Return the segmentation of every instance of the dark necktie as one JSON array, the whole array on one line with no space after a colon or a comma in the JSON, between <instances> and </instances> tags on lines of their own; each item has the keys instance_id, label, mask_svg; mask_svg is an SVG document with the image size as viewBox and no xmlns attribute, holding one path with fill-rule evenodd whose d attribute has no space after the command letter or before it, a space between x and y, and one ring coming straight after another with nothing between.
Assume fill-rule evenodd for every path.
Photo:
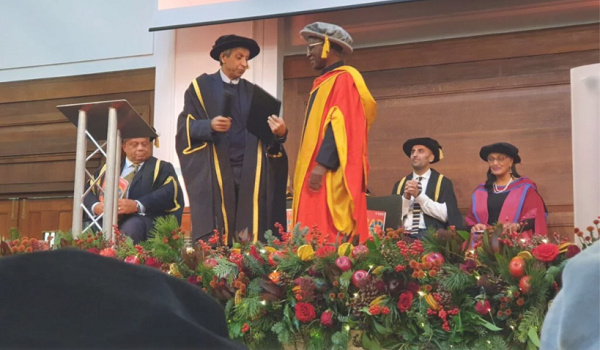
<instances>
[{"instance_id":1,"label":"dark necktie","mask_svg":"<svg viewBox=\"0 0 600 350\"><path fill-rule=\"evenodd\" d=\"M420 219L422 211L419 203L416 202L416 197L413 204L413 209L412 216L412 218L413 216L411 233L414 234L418 234L419 228ZM421 183L422 177L417 177L418 184L419 194L421 193L422 187Z\"/></svg>"},{"instance_id":2,"label":"dark necktie","mask_svg":"<svg viewBox=\"0 0 600 350\"><path fill-rule=\"evenodd\" d=\"M131 184L132 181L137 173L139 168L139 164L132 164L131 166L135 169L128 174L123 178L129 182L127 183Z\"/></svg>"}]
</instances>

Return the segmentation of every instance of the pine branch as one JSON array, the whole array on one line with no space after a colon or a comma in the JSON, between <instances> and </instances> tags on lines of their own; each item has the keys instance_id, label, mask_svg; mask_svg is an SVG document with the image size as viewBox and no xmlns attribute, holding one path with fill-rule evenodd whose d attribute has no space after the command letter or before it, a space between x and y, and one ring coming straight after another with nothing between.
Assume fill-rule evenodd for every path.
<instances>
[{"instance_id":1,"label":"pine branch","mask_svg":"<svg viewBox=\"0 0 600 350\"><path fill-rule=\"evenodd\" d=\"M234 307L234 319L237 321L245 321L253 318L257 316L261 311L262 306L260 297L249 297L243 299L243 301Z\"/></svg>"},{"instance_id":2,"label":"pine branch","mask_svg":"<svg viewBox=\"0 0 600 350\"><path fill-rule=\"evenodd\" d=\"M247 288L247 292L249 297L252 297L259 296L262 291L262 288L260 284L261 280L260 278L256 278L251 280Z\"/></svg>"},{"instance_id":3,"label":"pine branch","mask_svg":"<svg viewBox=\"0 0 600 350\"><path fill-rule=\"evenodd\" d=\"M444 265L445 276L440 282L445 288L451 291L456 292L460 292L475 284L476 283L474 277L462 271L458 266L454 265Z\"/></svg>"},{"instance_id":4,"label":"pine branch","mask_svg":"<svg viewBox=\"0 0 600 350\"><path fill-rule=\"evenodd\" d=\"M214 274L219 278L228 278L231 282L238 274L238 266L234 263L230 262L230 261L220 257L216 257L217 265L213 269Z\"/></svg>"},{"instance_id":5,"label":"pine branch","mask_svg":"<svg viewBox=\"0 0 600 350\"><path fill-rule=\"evenodd\" d=\"M529 335L530 330L533 329L539 333L542 323L544 316L544 310L545 306L539 303L538 303L523 313L523 318L520 323L517 330L517 340L523 343L527 342Z\"/></svg>"},{"instance_id":6,"label":"pine branch","mask_svg":"<svg viewBox=\"0 0 600 350\"><path fill-rule=\"evenodd\" d=\"M303 261L296 255L291 255L284 259L279 262L278 269L280 272L284 272L288 274L294 278L300 274L305 271L306 267Z\"/></svg>"},{"instance_id":7,"label":"pine branch","mask_svg":"<svg viewBox=\"0 0 600 350\"><path fill-rule=\"evenodd\" d=\"M253 275L258 276L263 276L267 274L267 271L264 265L263 265L254 257L250 255L246 254L245 256L244 254L244 266L248 268Z\"/></svg>"},{"instance_id":8,"label":"pine branch","mask_svg":"<svg viewBox=\"0 0 600 350\"><path fill-rule=\"evenodd\" d=\"M476 340L472 348L472 349L493 350L500 350L509 349L509 346L501 336L494 335L494 336L480 338L480 339Z\"/></svg>"}]
</instances>

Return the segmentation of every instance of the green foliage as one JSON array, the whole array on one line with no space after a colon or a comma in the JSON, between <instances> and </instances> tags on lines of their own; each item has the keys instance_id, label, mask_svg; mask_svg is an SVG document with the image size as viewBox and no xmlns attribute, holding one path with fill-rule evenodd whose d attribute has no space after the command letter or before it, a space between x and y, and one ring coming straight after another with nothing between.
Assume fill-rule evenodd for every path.
<instances>
[{"instance_id":1,"label":"green foliage","mask_svg":"<svg viewBox=\"0 0 600 350\"><path fill-rule=\"evenodd\" d=\"M118 259L124 259L128 256L137 254L137 251L134 246L133 242L131 238L125 235L124 240L124 241L119 243L118 249L116 249Z\"/></svg>"},{"instance_id":2,"label":"green foliage","mask_svg":"<svg viewBox=\"0 0 600 350\"><path fill-rule=\"evenodd\" d=\"M353 272L354 271L350 270L343 273L342 274L339 279L340 287L341 289L346 290L347 290L351 282L351 279Z\"/></svg>"},{"instance_id":3,"label":"green foliage","mask_svg":"<svg viewBox=\"0 0 600 350\"><path fill-rule=\"evenodd\" d=\"M348 331L342 330L333 334L331 338L332 346L331 350L346 350L348 345L349 337Z\"/></svg>"},{"instance_id":4,"label":"green foliage","mask_svg":"<svg viewBox=\"0 0 600 350\"><path fill-rule=\"evenodd\" d=\"M296 277L306 270L307 263L303 262L296 254L290 254L289 257L279 262L278 269L280 272L284 272L288 274L293 277Z\"/></svg>"},{"instance_id":5,"label":"green foliage","mask_svg":"<svg viewBox=\"0 0 600 350\"><path fill-rule=\"evenodd\" d=\"M249 297L244 299L244 302L234 306L233 318L235 321L239 321L251 319L259 315L263 307L260 297Z\"/></svg>"},{"instance_id":6,"label":"green foliage","mask_svg":"<svg viewBox=\"0 0 600 350\"><path fill-rule=\"evenodd\" d=\"M486 350L503 350L511 348L502 337L497 335L493 335L495 336L486 337L476 340L471 349Z\"/></svg>"},{"instance_id":7,"label":"green foliage","mask_svg":"<svg viewBox=\"0 0 600 350\"><path fill-rule=\"evenodd\" d=\"M475 284L475 278L471 275L464 272L456 265L445 265L441 268L446 272L447 277L446 277L439 282L448 290L456 292L460 292Z\"/></svg>"},{"instance_id":8,"label":"green foliage","mask_svg":"<svg viewBox=\"0 0 600 350\"><path fill-rule=\"evenodd\" d=\"M251 273L255 276L263 276L267 274L268 274L266 267L262 264L253 256L246 254L243 256L244 262L244 266L249 269Z\"/></svg>"},{"instance_id":9,"label":"green foliage","mask_svg":"<svg viewBox=\"0 0 600 350\"><path fill-rule=\"evenodd\" d=\"M260 284L261 280L262 279L252 279L249 284L247 288L247 292L250 297L257 296L262 292L262 288Z\"/></svg>"},{"instance_id":10,"label":"green foliage","mask_svg":"<svg viewBox=\"0 0 600 350\"><path fill-rule=\"evenodd\" d=\"M150 238L145 242L141 244L147 251L151 252L154 257L165 263L178 263L182 261L181 253L184 243L184 239L180 234L178 220L172 215L168 215L170 216L157 218L154 223L155 225L153 229L150 233ZM175 236L179 236L178 239L174 239ZM165 244L165 237L167 241Z\"/></svg>"},{"instance_id":11,"label":"green foliage","mask_svg":"<svg viewBox=\"0 0 600 350\"><path fill-rule=\"evenodd\" d=\"M305 237L309 230L309 228L307 227L301 228L301 223L297 223L294 227L292 231L293 236L292 239L292 244L296 246L300 246L307 243Z\"/></svg>"},{"instance_id":12,"label":"green foliage","mask_svg":"<svg viewBox=\"0 0 600 350\"><path fill-rule=\"evenodd\" d=\"M291 343L294 339L294 335L288 328L285 324L285 323L281 321L276 323L272 326L271 331L276 334L279 342L283 344Z\"/></svg>"},{"instance_id":13,"label":"green foliage","mask_svg":"<svg viewBox=\"0 0 600 350\"><path fill-rule=\"evenodd\" d=\"M217 265L213 269L214 274L219 278L226 278L231 281L237 276L238 272L238 266L234 263L230 262L230 261L220 257L216 257Z\"/></svg>"},{"instance_id":14,"label":"green foliage","mask_svg":"<svg viewBox=\"0 0 600 350\"><path fill-rule=\"evenodd\" d=\"M273 234L272 230L268 229L270 230L265 231L264 236L264 238L269 246L275 246L274 240L278 238Z\"/></svg>"},{"instance_id":15,"label":"green foliage","mask_svg":"<svg viewBox=\"0 0 600 350\"><path fill-rule=\"evenodd\" d=\"M21 234L16 227L10 227L10 240L18 240L21 238Z\"/></svg>"},{"instance_id":16,"label":"green foliage","mask_svg":"<svg viewBox=\"0 0 600 350\"><path fill-rule=\"evenodd\" d=\"M57 231L55 234L54 243L53 249L55 250L60 248L69 247L73 245L74 238L71 231L65 232L61 231ZM12 228L11 231L11 238L13 234Z\"/></svg>"},{"instance_id":17,"label":"green foliage","mask_svg":"<svg viewBox=\"0 0 600 350\"><path fill-rule=\"evenodd\" d=\"M532 330L537 334L541 327L543 321L545 305L538 304L526 310L523 314L523 318L520 323L517 330L517 340L523 343L527 342L530 337L530 333Z\"/></svg>"}]
</instances>

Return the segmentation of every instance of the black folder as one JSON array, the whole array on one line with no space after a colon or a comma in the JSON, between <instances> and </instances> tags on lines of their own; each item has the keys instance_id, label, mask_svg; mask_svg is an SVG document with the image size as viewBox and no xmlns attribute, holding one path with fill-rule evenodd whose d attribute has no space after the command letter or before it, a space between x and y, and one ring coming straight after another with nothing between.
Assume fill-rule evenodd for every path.
<instances>
[{"instance_id":1,"label":"black folder","mask_svg":"<svg viewBox=\"0 0 600 350\"><path fill-rule=\"evenodd\" d=\"M251 104L249 116L247 122L247 129L254 135L263 141L264 143L271 144L274 136L268 124L267 120L269 116L274 115L280 116L281 101L278 100L263 89L258 86L255 86Z\"/></svg>"}]
</instances>

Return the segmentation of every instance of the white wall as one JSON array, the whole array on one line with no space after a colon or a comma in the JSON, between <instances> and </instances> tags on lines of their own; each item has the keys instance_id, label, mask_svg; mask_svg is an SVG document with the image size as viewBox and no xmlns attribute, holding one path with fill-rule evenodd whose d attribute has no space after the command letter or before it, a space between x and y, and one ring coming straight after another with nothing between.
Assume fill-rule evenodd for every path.
<instances>
[{"instance_id":1,"label":"white wall","mask_svg":"<svg viewBox=\"0 0 600 350\"><path fill-rule=\"evenodd\" d=\"M104 0L100 1L62 0L19 0L17 1L3 1L0 5L0 82L15 81L97 73L104 72L154 67L154 34L148 31L157 0Z\"/></svg>"},{"instance_id":2,"label":"white wall","mask_svg":"<svg viewBox=\"0 0 600 350\"><path fill-rule=\"evenodd\" d=\"M573 157L574 214L574 224L588 234L585 228L591 225L593 220L597 219L600 212L600 64L595 64L573 68L571 72L572 129Z\"/></svg>"}]
</instances>

